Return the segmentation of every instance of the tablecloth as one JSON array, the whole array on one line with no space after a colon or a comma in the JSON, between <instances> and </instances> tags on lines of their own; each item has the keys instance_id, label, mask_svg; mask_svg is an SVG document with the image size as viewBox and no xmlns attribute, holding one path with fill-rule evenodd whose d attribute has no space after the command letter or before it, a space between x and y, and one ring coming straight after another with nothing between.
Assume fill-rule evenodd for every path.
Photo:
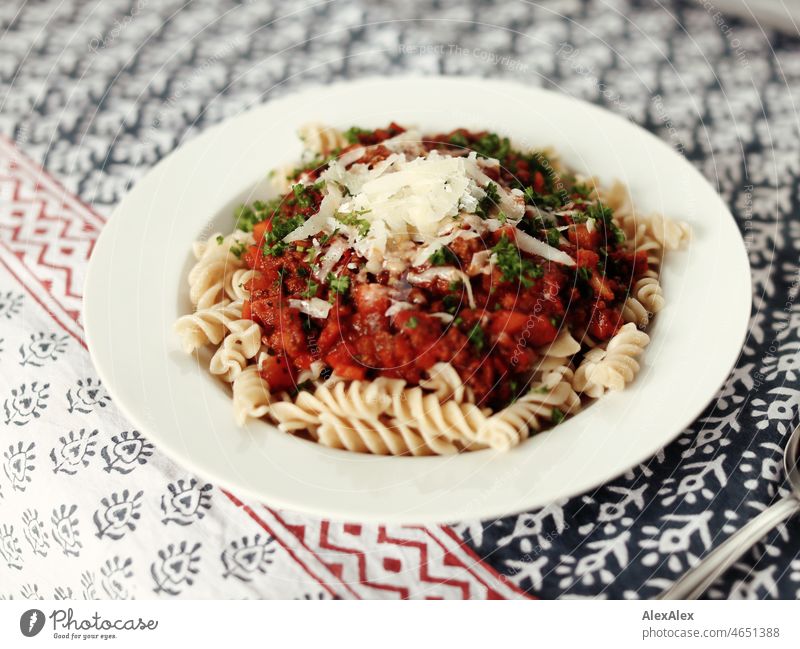
<instances>
[{"instance_id":1,"label":"tablecloth","mask_svg":"<svg viewBox=\"0 0 800 649\"><path fill-rule=\"evenodd\" d=\"M0 596L7 598L332 598L393 598L652 597L781 493L781 446L798 419L800 315L797 299L800 243L799 143L795 93L800 75L800 42L720 14L711 2L693 3L559 0L552 2L375 2L348 0L325 2L64 2L0 4L0 134L0 464ZM642 125L676 147L717 187L737 217L752 265L754 307L746 344L728 381L698 420L652 459L595 491L517 516L442 526L367 525L318 519L243 500L176 465L121 416L95 372L83 341L80 288L94 241L115 204L152 165L184 141L230 115L308 85L364 76L411 73L504 77L593 101ZM793 598L800 594L800 523L794 519L769 535L708 591L712 598ZM725 327L725 313L697 326Z\"/></svg>"}]
</instances>

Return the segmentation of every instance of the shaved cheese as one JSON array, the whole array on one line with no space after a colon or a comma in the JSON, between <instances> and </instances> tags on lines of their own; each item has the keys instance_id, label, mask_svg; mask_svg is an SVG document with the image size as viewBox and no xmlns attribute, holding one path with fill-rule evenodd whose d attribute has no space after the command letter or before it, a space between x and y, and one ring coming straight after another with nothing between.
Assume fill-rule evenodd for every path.
<instances>
[{"instance_id":1,"label":"shaved cheese","mask_svg":"<svg viewBox=\"0 0 800 649\"><path fill-rule=\"evenodd\" d=\"M321 259L319 265L314 274L317 279L325 279L334 266L341 258L349 245L342 239L337 237L331 244Z\"/></svg>"},{"instance_id":2,"label":"shaved cheese","mask_svg":"<svg viewBox=\"0 0 800 649\"><path fill-rule=\"evenodd\" d=\"M492 267L491 259L492 255L492 250L485 250L474 253L466 272L468 276L473 276L481 274L490 274Z\"/></svg>"},{"instance_id":3,"label":"shaved cheese","mask_svg":"<svg viewBox=\"0 0 800 649\"><path fill-rule=\"evenodd\" d=\"M444 312L436 312L431 314L431 316L438 318L444 322L449 323L454 320L454 315Z\"/></svg>"},{"instance_id":4,"label":"shaved cheese","mask_svg":"<svg viewBox=\"0 0 800 649\"><path fill-rule=\"evenodd\" d=\"M489 183L494 184L499 198L499 206L502 212L509 218L518 219L524 215L525 211L525 206L524 195L520 190L516 189L508 191L485 174L481 168L481 161L477 159L476 155L473 151L467 158L463 158L467 175L474 180L481 186L485 186Z\"/></svg>"},{"instance_id":5,"label":"shaved cheese","mask_svg":"<svg viewBox=\"0 0 800 649\"><path fill-rule=\"evenodd\" d=\"M346 167L357 161L359 159L365 155L366 149L363 147L357 147L351 150L344 153L338 158L337 162L344 167Z\"/></svg>"},{"instance_id":6,"label":"shaved cheese","mask_svg":"<svg viewBox=\"0 0 800 649\"><path fill-rule=\"evenodd\" d=\"M286 242L292 242L302 240L317 234L325 228L329 220L334 214L339 206L342 198L341 194L335 186L329 188L329 192L322 200L319 211L306 220L302 225L291 232L283 239Z\"/></svg>"},{"instance_id":7,"label":"shaved cheese","mask_svg":"<svg viewBox=\"0 0 800 649\"><path fill-rule=\"evenodd\" d=\"M459 235L459 231L457 230L446 235L437 237L429 243L420 248L412 260L412 266L419 266L426 262L430 256L442 247L451 244Z\"/></svg>"},{"instance_id":8,"label":"shaved cheese","mask_svg":"<svg viewBox=\"0 0 800 649\"><path fill-rule=\"evenodd\" d=\"M451 266L441 266L439 267L433 267L420 273L408 273L406 279L411 285L425 284L440 279L450 282L462 282L466 291L470 308L475 308L475 302L469 278L463 271Z\"/></svg>"},{"instance_id":9,"label":"shaved cheese","mask_svg":"<svg viewBox=\"0 0 800 649\"><path fill-rule=\"evenodd\" d=\"M519 249L530 254L534 254L542 257L547 260L569 266L575 266L576 262L566 253L545 243L535 238L520 230L515 230L515 239Z\"/></svg>"},{"instance_id":10,"label":"shaved cheese","mask_svg":"<svg viewBox=\"0 0 800 649\"><path fill-rule=\"evenodd\" d=\"M329 312L332 306L329 302L316 297L309 300L304 300L290 299L289 304L290 308L295 308L308 315L314 318L318 318L322 319L327 318Z\"/></svg>"},{"instance_id":11,"label":"shaved cheese","mask_svg":"<svg viewBox=\"0 0 800 649\"><path fill-rule=\"evenodd\" d=\"M385 316L390 317L396 315L402 311L413 308L413 306L411 303L400 301L392 301L392 303L386 310L384 314Z\"/></svg>"}]
</instances>

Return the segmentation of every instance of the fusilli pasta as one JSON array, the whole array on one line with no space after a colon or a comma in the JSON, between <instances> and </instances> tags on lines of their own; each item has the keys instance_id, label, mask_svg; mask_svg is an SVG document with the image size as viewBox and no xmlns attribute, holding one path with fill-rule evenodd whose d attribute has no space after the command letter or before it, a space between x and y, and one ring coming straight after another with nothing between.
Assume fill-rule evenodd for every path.
<instances>
[{"instance_id":1,"label":"fusilli pasta","mask_svg":"<svg viewBox=\"0 0 800 649\"><path fill-rule=\"evenodd\" d=\"M286 165L272 176L286 203L273 202L256 217L248 215L242 228L258 231L260 257L257 263L244 251L256 242L253 233L239 230L229 235L215 234L193 245L195 261L188 275L189 297L195 311L178 319L174 326L187 354L207 345L216 346L209 363L210 372L231 385L235 420L242 426L250 419L268 418L282 431L303 436L330 448L384 455L444 455L482 449L507 450L578 411L587 400L627 386L640 370L639 359L650 339L642 330L666 304L659 277L665 251L678 249L690 239L689 225L656 214L639 216L625 187L617 182L605 191L594 178L576 178L571 197L557 196L544 239L517 228L527 210L541 205L486 173L475 155L453 159L441 152L429 155L417 133L412 137L396 124L384 131L386 146L367 154L376 132L354 129L357 146L347 149L352 135L314 123L303 128L304 155L299 167ZM402 374L396 366L372 365L358 359L377 378L357 381L367 373L348 373L323 353L311 353L318 343L308 332L328 332L327 321L353 315L340 305L357 282L363 291L352 299L357 307L384 299L388 283L367 281L372 266L358 265L376 249L381 251L375 270L395 273L391 305L378 313L397 328L422 329L431 313L408 317L408 310L431 304L437 335L460 330L449 361L417 366L413 375ZM369 222L370 200L385 201L396 194L414 199L410 214L432 201L427 190L418 195L389 175L400 169L433 192L438 184L415 168L425 161L433 170L446 169L446 188L461 187L462 197L454 202L449 190L437 197L449 221L463 217L457 228L425 233L447 244L425 251L410 267L403 257L419 253L417 242L406 229L397 235L399 255L391 259L386 248L394 222ZM487 281L520 274L520 286L527 290L544 274L543 259L560 266L575 282L567 294L557 277L544 277L556 287L544 299L580 300L583 317L569 320L561 310L532 311L522 333L512 317L524 314L494 296L494 321L488 307L476 320L476 297ZM487 391L465 374L475 368L458 359L463 348L485 354L485 346L507 344L514 334L519 348L509 363L523 362L516 376L495 364L491 381L513 376L495 403L509 404L501 409L485 407ZM285 318L295 325L293 345L309 353L285 371L290 361L274 329ZM588 310L606 307L616 317L602 330ZM317 166L329 158L334 187L322 198L327 181ZM579 287L611 303L597 308L579 291ZM478 268L466 274L450 262L469 251L463 266ZM276 261L287 249L294 261L289 272ZM504 205L500 214L485 202L486 197ZM433 296L425 293L432 281L441 283ZM625 295L625 273L636 279ZM494 234L502 227L514 230L514 236ZM273 371L280 365L294 385ZM552 158L553 172L568 171ZM552 342L527 348L531 340ZM474 312L461 319L462 305ZM392 368L383 376L373 369ZM589 247L581 262L583 242ZM246 286L255 278L253 294ZM448 303L462 289L465 295ZM307 336L307 349L298 341Z\"/></svg>"},{"instance_id":2,"label":"fusilli pasta","mask_svg":"<svg viewBox=\"0 0 800 649\"><path fill-rule=\"evenodd\" d=\"M573 385L576 390L593 398L601 396L607 390L620 390L633 380L640 367L637 359L649 343L649 337L646 333L639 331L634 323L628 323L608 342L605 349L598 347L589 351L575 373Z\"/></svg>"}]
</instances>

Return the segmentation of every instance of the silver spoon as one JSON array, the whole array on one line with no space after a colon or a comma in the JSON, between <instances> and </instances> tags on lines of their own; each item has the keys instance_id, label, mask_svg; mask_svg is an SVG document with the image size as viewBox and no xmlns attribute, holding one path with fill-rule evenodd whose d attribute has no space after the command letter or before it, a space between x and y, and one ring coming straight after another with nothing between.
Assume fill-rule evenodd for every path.
<instances>
[{"instance_id":1,"label":"silver spoon","mask_svg":"<svg viewBox=\"0 0 800 649\"><path fill-rule=\"evenodd\" d=\"M800 447L800 425L797 426L790 437L784 451L784 469L792 493L772 505L738 530L681 577L669 588L655 598L660 600L673 599L697 599L729 568L748 550L770 530L800 510L800 466L798 466L798 451Z\"/></svg>"}]
</instances>

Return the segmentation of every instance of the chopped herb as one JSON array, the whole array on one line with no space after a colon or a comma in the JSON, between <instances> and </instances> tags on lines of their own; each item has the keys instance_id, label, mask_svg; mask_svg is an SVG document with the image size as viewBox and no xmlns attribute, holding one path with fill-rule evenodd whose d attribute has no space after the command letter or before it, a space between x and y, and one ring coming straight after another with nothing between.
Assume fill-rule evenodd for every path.
<instances>
[{"instance_id":1,"label":"chopped herb","mask_svg":"<svg viewBox=\"0 0 800 649\"><path fill-rule=\"evenodd\" d=\"M371 224L368 220L359 218L362 215L370 211L371 210L362 210L346 213L336 213L335 218L345 225L356 227L359 234L362 237L366 236L370 230Z\"/></svg>"},{"instance_id":2,"label":"chopped herb","mask_svg":"<svg viewBox=\"0 0 800 649\"><path fill-rule=\"evenodd\" d=\"M555 193L539 194L534 188L529 186L524 189L524 194L525 202L531 205L552 209L556 209L563 206L567 201L562 193Z\"/></svg>"},{"instance_id":3,"label":"chopped herb","mask_svg":"<svg viewBox=\"0 0 800 649\"><path fill-rule=\"evenodd\" d=\"M282 286L286 272L286 268L282 266L278 271L278 276L275 281L274 284L276 288L280 288Z\"/></svg>"},{"instance_id":4,"label":"chopped herb","mask_svg":"<svg viewBox=\"0 0 800 649\"><path fill-rule=\"evenodd\" d=\"M457 146L465 148L469 146L469 142L464 134L459 132L457 132L452 134L449 138L449 143Z\"/></svg>"},{"instance_id":5,"label":"chopped herb","mask_svg":"<svg viewBox=\"0 0 800 649\"><path fill-rule=\"evenodd\" d=\"M313 298L316 294L319 287L318 283L309 278L307 281L307 287L305 291L301 295L302 297L309 298Z\"/></svg>"},{"instance_id":6,"label":"chopped herb","mask_svg":"<svg viewBox=\"0 0 800 649\"><path fill-rule=\"evenodd\" d=\"M416 329L419 323L418 320L415 316L412 316L406 321L404 326L410 329Z\"/></svg>"},{"instance_id":7,"label":"chopped herb","mask_svg":"<svg viewBox=\"0 0 800 649\"><path fill-rule=\"evenodd\" d=\"M549 320L552 325L557 328L559 327L560 322L558 318L554 316L551 316Z\"/></svg>"},{"instance_id":8,"label":"chopped herb","mask_svg":"<svg viewBox=\"0 0 800 649\"><path fill-rule=\"evenodd\" d=\"M467 335L469 340L475 347L478 352L482 351L485 345L485 335L479 323L475 323L468 333Z\"/></svg>"},{"instance_id":9,"label":"chopped herb","mask_svg":"<svg viewBox=\"0 0 800 649\"><path fill-rule=\"evenodd\" d=\"M501 270L504 282L517 280L526 288L532 286L534 279L543 277L543 270L539 265L524 257L519 249L503 234L492 250L497 259L497 266Z\"/></svg>"},{"instance_id":10,"label":"chopped herb","mask_svg":"<svg viewBox=\"0 0 800 649\"><path fill-rule=\"evenodd\" d=\"M546 235L548 244L554 247L558 247L560 242L561 236L559 231L555 228L550 228L546 230Z\"/></svg>"},{"instance_id":11,"label":"chopped herb","mask_svg":"<svg viewBox=\"0 0 800 649\"><path fill-rule=\"evenodd\" d=\"M332 233L323 235L324 236L320 237L319 242L320 246L323 246L327 244L338 232L338 228L337 226Z\"/></svg>"},{"instance_id":12,"label":"chopped herb","mask_svg":"<svg viewBox=\"0 0 800 649\"><path fill-rule=\"evenodd\" d=\"M309 188L302 184L296 184L292 186L292 190L294 197L294 201L300 208L309 208L313 203L313 199L309 194Z\"/></svg>"},{"instance_id":13,"label":"chopped herb","mask_svg":"<svg viewBox=\"0 0 800 649\"><path fill-rule=\"evenodd\" d=\"M299 392L304 391L312 391L315 387L314 383L310 380L307 380L297 385L291 392L292 396L296 396Z\"/></svg>"},{"instance_id":14,"label":"chopped herb","mask_svg":"<svg viewBox=\"0 0 800 649\"><path fill-rule=\"evenodd\" d=\"M607 224L611 222L613 214L613 210L609 207L606 206L601 203L590 204L586 209L586 214L588 218L592 218Z\"/></svg>"},{"instance_id":15,"label":"chopped herb","mask_svg":"<svg viewBox=\"0 0 800 649\"><path fill-rule=\"evenodd\" d=\"M453 320L452 324L457 327L463 324L463 318L462 318L459 316Z\"/></svg>"},{"instance_id":16,"label":"chopped herb","mask_svg":"<svg viewBox=\"0 0 800 649\"><path fill-rule=\"evenodd\" d=\"M480 200L476 209L476 213L482 218L487 218L492 208L499 204L500 200L499 194L497 190L497 184L490 182L483 188L487 195Z\"/></svg>"},{"instance_id":17,"label":"chopped herb","mask_svg":"<svg viewBox=\"0 0 800 649\"><path fill-rule=\"evenodd\" d=\"M455 314L461 302L460 296L452 294L448 294L443 297L442 301L445 312L452 314Z\"/></svg>"},{"instance_id":18,"label":"chopped herb","mask_svg":"<svg viewBox=\"0 0 800 649\"><path fill-rule=\"evenodd\" d=\"M572 189L573 194L577 194L580 198L585 199L589 199L593 191L593 188L584 183L579 184L575 184Z\"/></svg>"},{"instance_id":19,"label":"chopped herb","mask_svg":"<svg viewBox=\"0 0 800 649\"><path fill-rule=\"evenodd\" d=\"M455 281L453 281L449 283L448 287L450 291L455 291L462 287L462 282L459 280Z\"/></svg>"},{"instance_id":20,"label":"chopped herb","mask_svg":"<svg viewBox=\"0 0 800 649\"><path fill-rule=\"evenodd\" d=\"M369 136L373 134L373 131L363 129L357 126L353 126L343 133L344 136L350 144L358 144L360 141L360 136Z\"/></svg>"},{"instance_id":21,"label":"chopped herb","mask_svg":"<svg viewBox=\"0 0 800 649\"><path fill-rule=\"evenodd\" d=\"M503 224L505 224L508 218L505 213L501 211L498 215L498 220Z\"/></svg>"},{"instance_id":22,"label":"chopped herb","mask_svg":"<svg viewBox=\"0 0 800 649\"><path fill-rule=\"evenodd\" d=\"M551 417L552 422L557 425L563 422L566 416L559 408L554 407L552 410Z\"/></svg>"},{"instance_id":23,"label":"chopped herb","mask_svg":"<svg viewBox=\"0 0 800 649\"><path fill-rule=\"evenodd\" d=\"M249 205L241 205L234 210L234 217L237 228L243 231L248 232L252 231L254 225L276 215L281 205L281 199L279 198L267 202L258 200Z\"/></svg>"},{"instance_id":24,"label":"chopped herb","mask_svg":"<svg viewBox=\"0 0 800 649\"><path fill-rule=\"evenodd\" d=\"M550 390L546 385L542 385L532 389L531 391L538 394L548 394Z\"/></svg>"},{"instance_id":25,"label":"chopped herb","mask_svg":"<svg viewBox=\"0 0 800 649\"><path fill-rule=\"evenodd\" d=\"M329 272L327 279L330 290L335 293L346 294L350 286L350 278L347 276L342 276L338 277Z\"/></svg>"},{"instance_id":26,"label":"chopped herb","mask_svg":"<svg viewBox=\"0 0 800 649\"><path fill-rule=\"evenodd\" d=\"M224 242L224 236L222 235L217 235L216 239L215 239L217 244L221 246Z\"/></svg>"},{"instance_id":27,"label":"chopped herb","mask_svg":"<svg viewBox=\"0 0 800 649\"><path fill-rule=\"evenodd\" d=\"M490 132L485 134L477 140L470 146L481 156L488 158L495 158L499 160L503 160L511 150L510 140L506 137L501 138L497 133Z\"/></svg>"},{"instance_id":28,"label":"chopped herb","mask_svg":"<svg viewBox=\"0 0 800 649\"><path fill-rule=\"evenodd\" d=\"M457 258L451 250L445 246L442 246L431 255L428 261L434 266L442 266L451 264L457 261Z\"/></svg>"},{"instance_id":29,"label":"chopped herb","mask_svg":"<svg viewBox=\"0 0 800 649\"><path fill-rule=\"evenodd\" d=\"M283 241L285 237L299 227L304 223L304 218L300 215L289 217L279 215L275 215L272 221L272 229L265 234L263 248L264 255L271 256L281 256L286 249L288 244Z\"/></svg>"},{"instance_id":30,"label":"chopped herb","mask_svg":"<svg viewBox=\"0 0 800 649\"><path fill-rule=\"evenodd\" d=\"M591 279L592 274L591 270L587 267L578 267L576 273L577 277L582 280L587 282Z\"/></svg>"}]
</instances>

